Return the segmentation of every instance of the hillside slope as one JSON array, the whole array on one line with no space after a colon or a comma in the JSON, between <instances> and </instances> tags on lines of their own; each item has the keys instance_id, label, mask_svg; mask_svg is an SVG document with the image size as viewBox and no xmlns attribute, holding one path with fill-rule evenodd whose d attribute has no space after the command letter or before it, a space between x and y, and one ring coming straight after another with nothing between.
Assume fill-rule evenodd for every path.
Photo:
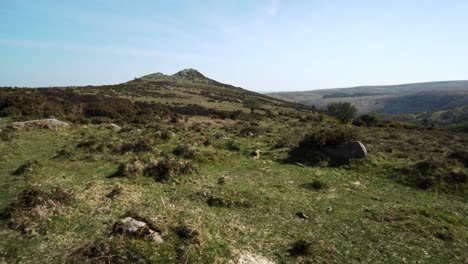
<instances>
[{"instance_id":1,"label":"hillside slope","mask_svg":"<svg viewBox=\"0 0 468 264\"><path fill-rule=\"evenodd\" d=\"M341 125L332 118L313 110L211 80L193 70L186 70L174 75L152 74L119 85L39 89L0 88L0 238L0 263L223 263L244 264L251 260L261 260L265 263L464 263L468 261L468 151L468 134L442 130L428 130L393 122L376 127ZM339 163L322 153L323 148L333 148L352 140L359 140L367 149L367 157ZM242 105L242 99L255 96L264 103L253 113ZM49 117L46 121L27 122L28 126L12 125L11 122L35 119Z\"/></svg>"},{"instance_id":2,"label":"hillside slope","mask_svg":"<svg viewBox=\"0 0 468 264\"><path fill-rule=\"evenodd\" d=\"M387 114L403 114L419 112L432 111L468 105L468 81L448 81L444 82L435 82L380 86L365 86L349 88L328 89L299 92L294 92L272 93L268 95L285 100L314 106L324 109L328 103L338 101L349 102L356 106L361 113L372 112L379 112Z\"/></svg>"},{"instance_id":3,"label":"hillside slope","mask_svg":"<svg viewBox=\"0 0 468 264\"><path fill-rule=\"evenodd\" d=\"M231 110L241 108L243 100L249 97L255 97L262 101L265 107L294 107L305 108L302 106L278 99L219 82L206 77L195 69L186 69L171 75L167 75L160 73L149 74L122 84L106 86L92 86L73 88L74 91L85 94L97 94L122 97L151 102L169 104L175 103L180 104L195 104L202 105L206 107L213 107L222 110Z\"/></svg>"}]
</instances>

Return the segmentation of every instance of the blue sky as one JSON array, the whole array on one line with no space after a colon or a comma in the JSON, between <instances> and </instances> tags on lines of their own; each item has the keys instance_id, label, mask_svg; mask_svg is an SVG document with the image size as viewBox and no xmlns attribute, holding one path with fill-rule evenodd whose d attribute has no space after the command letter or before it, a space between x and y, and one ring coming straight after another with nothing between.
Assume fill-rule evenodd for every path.
<instances>
[{"instance_id":1,"label":"blue sky","mask_svg":"<svg viewBox=\"0 0 468 264\"><path fill-rule=\"evenodd\" d=\"M0 0L0 86L94 85L120 83L149 73L160 72L171 74L185 68L196 68L208 77L256 91L289 91L377 84L392 84L413 82L468 79L468 1L394 0L390 1L330 0L159 0Z\"/></svg>"}]
</instances>

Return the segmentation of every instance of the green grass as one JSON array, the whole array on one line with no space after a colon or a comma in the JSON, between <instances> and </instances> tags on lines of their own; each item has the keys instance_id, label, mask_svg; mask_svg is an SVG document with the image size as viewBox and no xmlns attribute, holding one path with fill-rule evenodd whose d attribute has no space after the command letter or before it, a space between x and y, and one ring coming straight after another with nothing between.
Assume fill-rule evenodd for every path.
<instances>
[{"instance_id":1,"label":"green grass","mask_svg":"<svg viewBox=\"0 0 468 264\"><path fill-rule=\"evenodd\" d=\"M99 152L75 148L78 142L92 138L111 144L140 136L151 137L151 131L133 131L119 134L95 128L78 128L60 132L44 131L16 132L18 138L7 142L0 142L0 179L2 191L0 195L0 208L6 208L27 185L38 185L45 190L57 186L74 191L75 201L60 212L41 221L36 231L26 235L7 227L7 221L1 221L0 257L7 262L38 263L57 263L70 261L70 255L85 244L108 239L114 223L128 211L132 210L143 216L156 220L166 240L163 245L157 246L148 241L127 239L125 245L128 251L144 255L148 261L156 263L186 262L199 263L225 263L239 252L247 250L281 263L296 263L308 260L320 263L400 263L419 261L429 263L461 263L467 260L468 230L466 197L411 188L398 183L388 176L388 167L401 167L412 162L408 159L399 159L381 150L380 144L368 144L371 155L364 161L340 168L320 167L304 167L277 162L284 152L271 149L271 141L280 136L276 134L254 138L240 137L224 132L229 137L234 139L241 148L239 152L223 149L224 139L213 139L214 134L222 132L223 124L216 124L200 132L180 131L171 141L155 140L155 150L151 153L138 153L116 154L109 147ZM150 177L124 178L108 178L117 168L118 162L135 156L158 155L160 151L170 151L182 141L192 141L197 138L211 138L212 146L196 145L199 150L217 153L215 161L199 162L200 171L198 175L186 176L179 181L168 183L157 183ZM188 223L199 232L198 244L179 238L173 230L182 223ZM38 160L43 166L28 176L12 176L12 172L27 160ZM312 254L305 256L290 256L288 250L299 240L309 241ZM383 130L367 131L372 136L383 133L379 138L388 138L386 146L394 146L388 142L402 140L391 137L392 130ZM303 187L317 179L325 180L329 188L317 191ZM65 146L72 150L73 158L55 158L56 154ZM264 153L260 160L249 159L248 154L252 148L260 148ZM104 197L116 186L122 186L123 192L112 200ZM215 197L227 202L222 206L209 206L208 197ZM295 215L300 211L311 219L300 219ZM220 186L217 179L223 175L227 181ZM273 129L283 130L277 123Z\"/></svg>"}]
</instances>

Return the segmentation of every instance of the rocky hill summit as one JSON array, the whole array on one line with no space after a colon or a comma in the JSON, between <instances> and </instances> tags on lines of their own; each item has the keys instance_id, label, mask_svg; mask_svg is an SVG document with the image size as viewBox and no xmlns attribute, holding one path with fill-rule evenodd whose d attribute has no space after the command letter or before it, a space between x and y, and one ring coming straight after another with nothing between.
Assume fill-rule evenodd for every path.
<instances>
[{"instance_id":1,"label":"rocky hill summit","mask_svg":"<svg viewBox=\"0 0 468 264\"><path fill-rule=\"evenodd\" d=\"M159 81L180 82L187 83L206 84L220 86L227 86L227 84L220 83L205 76L196 69L188 68L190 69L185 69L178 72L172 75L166 75L160 72L147 75L141 77L132 81L144 81L148 82L155 81Z\"/></svg>"}]
</instances>

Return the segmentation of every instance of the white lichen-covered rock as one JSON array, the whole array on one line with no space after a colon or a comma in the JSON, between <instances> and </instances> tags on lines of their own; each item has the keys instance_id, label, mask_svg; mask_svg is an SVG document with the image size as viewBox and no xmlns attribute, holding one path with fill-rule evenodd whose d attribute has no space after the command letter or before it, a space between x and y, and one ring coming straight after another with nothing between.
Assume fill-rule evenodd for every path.
<instances>
[{"instance_id":1,"label":"white lichen-covered rock","mask_svg":"<svg viewBox=\"0 0 468 264\"><path fill-rule=\"evenodd\" d=\"M114 131L118 132L119 131L122 129L120 126L113 123L108 123L110 124L105 124L101 125L101 127Z\"/></svg>"},{"instance_id":2,"label":"white lichen-covered rock","mask_svg":"<svg viewBox=\"0 0 468 264\"><path fill-rule=\"evenodd\" d=\"M114 226L114 232L128 235L140 238L145 238L150 239L157 243L163 243L164 241L159 231L153 230L146 221L141 221L136 219L132 217L126 217L118 221Z\"/></svg>"},{"instance_id":3,"label":"white lichen-covered rock","mask_svg":"<svg viewBox=\"0 0 468 264\"><path fill-rule=\"evenodd\" d=\"M254 253L248 252L242 252L239 258L238 264L274 264L274 262L262 256L253 254Z\"/></svg>"},{"instance_id":4,"label":"white lichen-covered rock","mask_svg":"<svg viewBox=\"0 0 468 264\"><path fill-rule=\"evenodd\" d=\"M47 119L43 119L26 121L22 122L16 122L8 123L3 125L2 128L14 129L19 130L40 129L50 129L67 128L71 126L66 122L61 121L54 118L49 118Z\"/></svg>"}]
</instances>

